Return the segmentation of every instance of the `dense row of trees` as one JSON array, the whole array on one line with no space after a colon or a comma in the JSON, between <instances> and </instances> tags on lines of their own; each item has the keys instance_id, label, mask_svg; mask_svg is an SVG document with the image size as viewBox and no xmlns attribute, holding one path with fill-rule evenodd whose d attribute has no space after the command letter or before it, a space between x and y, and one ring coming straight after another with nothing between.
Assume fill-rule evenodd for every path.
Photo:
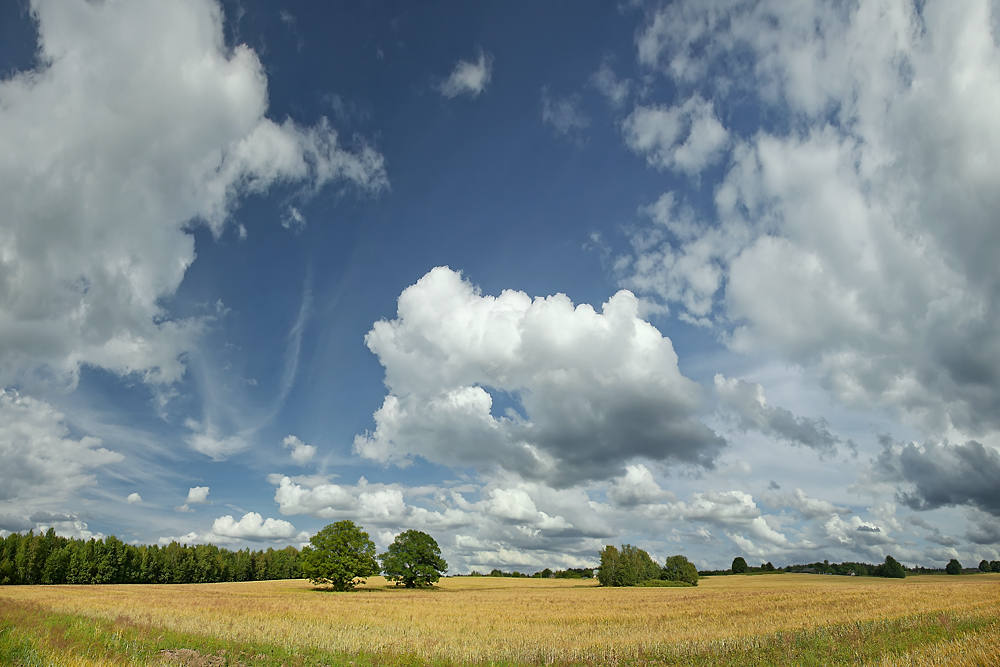
<instances>
[{"instance_id":1,"label":"dense row of trees","mask_svg":"<svg viewBox=\"0 0 1000 667\"><path fill-rule=\"evenodd\" d=\"M28 533L24 535L13 533L0 540L0 584L198 583L296 578L301 577L300 556L297 549L290 547L278 550L252 551L247 549L232 551L209 545L182 545L174 541L164 547L126 544L114 536L87 540L59 537L51 528L43 534Z\"/></svg>"},{"instance_id":2,"label":"dense row of trees","mask_svg":"<svg viewBox=\"0 0 1000 667\"><path fill-rule=\"evenodd\" d=\"M783 572L824 574L858 576L877 576L893 578L904 578L908 572L918 574L961 574L964 570L958 559L951 559L945 568L928 568L919 566L907 568L894 559L891 555L887 555L883 564L873 564L858 562L831 563L827 561L789 565L782 568L776 568L770 563L763 563L758 567L748 566L744 558L740 557L735 558L729 570L705 570L700 572L701 576L737 574L748 574L772 572L779 573ZM1000 572L1000 561L983 561L978 565L981 572Z\"/></svg>"},{"instance_id":3,"label":"dense row of trees","mask_svg":"<svg viewBox=\"0 0 1000 667\"><path fill-rule=\"evenodd\" d=\"M695 566L682 555L670 556L662 567L655 562L645 550L626 544L619 549L609 544L600 553L600 565L598 569L598 579L602 586L633 586L656 580L676 581L696 586L698 582L698 572Z\"/></svg>"},{"instance_id":4,"label":"dense row of trees","mask_svg":"<svg viewBox=\"0 0 1000 667\"><path fill-rule=\"evenodd\" d=\"M420 531L408 530L399 534L385 553L380 554L376 561L375 546L367 533L351 521L345 520L328 525L310 539L310 545L304 548L301 555L302 574L314 584L327 585L338 591L350 590L358 583L364 583L364 578L383 572L388 579L408 588L431 586L448 567L441 555L440 549L433 537Z\"/></svg>"},{"instance_id":5,"label":"dense row of trees","mask_svg":"<svg viewBox=\"0 0 1000 667\"><path fill-rule=\"evenodd\" d=\"M471 570L467 576L480 577L484 576L499 577L526 578L559 578L572 579L593 578L595 568L570 568L555 570L547 567L532 574L523 573L517 570L511 571L505 571L498 568L492 569L489 573L485 574L476 570Z\"/></svg>"}]
</instances>

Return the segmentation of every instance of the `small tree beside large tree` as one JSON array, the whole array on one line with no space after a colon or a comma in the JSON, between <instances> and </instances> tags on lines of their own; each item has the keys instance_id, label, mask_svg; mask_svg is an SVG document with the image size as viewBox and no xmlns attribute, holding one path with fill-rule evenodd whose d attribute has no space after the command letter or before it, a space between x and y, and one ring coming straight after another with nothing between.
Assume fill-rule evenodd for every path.
<instances>
[{"instance_id":1,"label":"small tree beside large tree","mask_svg":"<svg viewBox=\"0 0 1000 667\"><path fill-rule=\"evenodd\" d=\"M334 590L345 591L354 588L356 578L364 582L364 578L378 574L380 569L375 557L375 546L367 533L351 521L345 520L328 525L310 539L310 546L304 547L301 553L301 566L303 575L316 585L330 585Z\"/></svg>"},{"instance_id":2,"label":"small tree beside large tree","mask_svg":"<svg viewBox=\"0 0 1000 667\"><path fill-rule=\"evenodd\" d=\"M426 533L415 530L407 530L398 535L385 553L379 555L385 576L399 585L409 588L430 586L439 580L441 574L447 571L448 565L441 556L440 548L434 538Z\"/></svg>"}]
</instances>

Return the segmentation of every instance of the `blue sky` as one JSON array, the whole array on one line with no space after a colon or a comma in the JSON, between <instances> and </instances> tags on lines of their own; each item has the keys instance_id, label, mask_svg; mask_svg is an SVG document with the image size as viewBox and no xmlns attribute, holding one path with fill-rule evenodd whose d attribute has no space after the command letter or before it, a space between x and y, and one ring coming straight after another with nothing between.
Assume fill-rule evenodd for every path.
<instances>
[{"instance_id":1,"label":"blue sky","mask_svg":"<svg viewBox=\"0 0 1000 667\"><path fill-rule=\"evenodd\" d=\"M398 531L415 527L435 535L454 571L586 566L605 543L638 543L659 558L685 552L701 567L726 566L735 555L778 564L830 558L932 565L1000 558L1000 335L998 186L991 159L1000 149L1000 10L995 3L865 3L698 2L499 5L376 3L363 7L187 0L180 2L11 2L0 10L0 193L0 454L0 532L53 527L66 536L116 535L140 543L175 540L261 548L301 543L330 520L353 518L384 548Z\"/></svg>"}]
</instances>

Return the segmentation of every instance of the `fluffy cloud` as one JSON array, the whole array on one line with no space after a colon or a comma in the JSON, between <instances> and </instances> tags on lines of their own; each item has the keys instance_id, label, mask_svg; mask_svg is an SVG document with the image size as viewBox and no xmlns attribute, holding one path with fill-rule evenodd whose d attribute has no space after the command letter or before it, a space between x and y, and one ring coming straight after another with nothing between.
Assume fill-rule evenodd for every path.
<instances>
[{"instance_id":1,"label":"fluffy cloud","mask_svg":"<svg viewBox=\"0 0 1000 667\"><path fill-rule=\"evenodd\" d=\"M129 504L134 504L141 503L142 499L141 495L137 492L132 492L127 496L126 501Z\"/></svg>"},{"instance_id":2,"label":"fluffy cloud","mask_svg":"<svg viewBox=\"0 0 1000 667\"><path fill-rule=\"evenodd\" d=\"M258 57L244 44L231 49L224 44L221 9L211 0L114 3L39 0L31 5L38 30L37 67L0 80L0 204L4 211L0 235L0 384L53 378L72 385L83 363L121 374L135 373L152 382L175 382L185 370L178 355L190 348L201 327L200 321L172 319L162 302L176 291L195 255L190 225L203 222L218 236L241 195L262 192L277 184L300 184L304 196L335 179L375 192L387 184L381 155L367 146L347 151L325 119L312 126L267 119L267 79Z\"/></svg>"},{"instance_id":3,"label":"fluffy cloud","mask_svg":"<svg viewBox=\"0 0 1000 667\"><path fill-rule=\"evenodd\" d=\"M896 444L883 438L883 449L876 462L876 469L889 479L904 484L899 496L901 501L913 509L923 510L956 505L969 505L996 516L1000 516L1000 457L996 450L975 441L969 441L964 444L930 443L919 445L915 443Z\"/></svg>"},{"instance_id":4,"label":"fluffy cloud","mask_svg":"<svg viewBox=\"0 0 1000 667\"><path fill-rule=\"evenodd\" d=\"M724 442L696 418L700 408L699 387L680 373L671 341L638 315L639 301L625 290L613 296L598 312L588 305L575 306L564 294L532 299L526 293L507 290L496 297L481 295L474 286L449 268L437 267L399 295L397 319L376 322L365 341L385 368L388 394L375 414L375 431L355 437L355 450L368 459L405 464L415 455L442 464L491 469L501 467L527 478L543 479L561 485L620 474L626 461L637 457L710 467ZM496 396L511 405L494 407Z\"/></svg>"},{"instance_id":5,"label":"fluffy cloud","mask_svg":"<svg viewBox=\"0 0 1000 667\"><path fill-rule=\"evenodd\" d=\"M679 105L670 107L638 105L624 121L622 127L626 144L635 152L646 156L648 163L659 168L673 169L692 174L698 173L721 158L722 152L728 141L728 133L715 115L713 104L696 95Z\"/></svg>"},{"instance_id":6,"label":"fluffy cloud","mask_svg":"<svg viewBox=\"0 0 1000 667\"><path fill-rule=\"evenodd\" d=\"M766 543L771 550L789 546L788 537L771 527L751 495L736 490L720 492L695 493L690 501L678 504L678 511L687 519L712 523L727 528L729 537L743 546L751 546L752 554L764 553L744 536L748 535L758 541Z\"/></svg>"},{"instance_id":7,"label":"fluffy cloud","mask_svg":"<svg viewBox=\"0 0 1000 667\"><path fill-rule=\"evenodd\" d=\"M295 527L289 522L284 520L271 518L264 519L261 515L255 512L248 512L237 522L230 514L218 518L213 522L212 533L222 537L251 540L289 538L296 534Z\"/></svg>"},{"instance_id":8,"label":"fluffy cloud","mask_svg":"<svg viewBox=\"0 0 1000 667\"><path fill-rule=\"evenodd\" d=\"M208 502L208 496L211 488L207 486L197 486L189 488L185 503L175 509L182 512L191 512L190 504L203 504Z\"/></svg>"},{"instance_id":9,"label":"fluffy cloud","mask_svg":"<svg viewBox=\"0 0 1000 667\"><path fill-rule=\"evenodd\" d=\"M475 62L462 60L458 61L448 78L441 82L438 88L439 92L446 97L453 98L463 94L474 98L483 92L489 83L492 75L493 60L492 56L480 50L478 58Z\"/></svg>"},{"instance_id":10,"label":"fluffy cloud","mask_svg":"<svg viewBox=\"0 0 1000 667\"><path fill-rule=\"evenodd\" d=\"M591 77L591 85L606 98L613 107L619 108L624 104L627 99L631 89L631 81L624 79L619 79L608 62L604 62L598 70Z\"/></svg>"},{"instance_id":11,"label":"fluffy cloud","mask_svg":"<svg viewBox=\"0 0 1000 667\"><path fill-rule=\"evenodd\" d=\"M80 489L94 484L96 480L94 472L103 466L120 462L125 458L121 454L102 447L99 439L89 436L73 437L63 415L48 403L22 395L12 390L0 390L0 480L0 509L7 505L22 511L29 501L59 502Z\"/></svg>"},{"instance_id":12,"label":"fluffy cloud","mask_svg":"<svg viewBox=\"0 0 1000 667\"><path fill-rule=\"evenodd\" d=\"M291 450L291 457L293 461L301 465L308 463L315 455L316 451L316 447L305 443L296 436L292 435L287 435L282 442L283 447Z\"/></svg>"},{"instance_id":13,"label":"fluffy cloud","mask_svg":"<svg viewBox=\"0 0 1000 667\"><path fill-rule=\"evenodd\" d=\"M768 355L814 369L837 398L855 406L890 406L932 439L982 439L1000 429L1000 273L993 251L1000 243L994 212L1000 208L1000 193L987 156L1000 153L1000 51L993 28L997 23L996 4L980 0L959 7L949 2L916 3L897 1L838 8L821 3L737 2L724 6L695 2L673 2L653 12L637 37L639 63L665 74L689 101L712 99L717 110L752 100L763 112L754 125L735 138L726 176L714 189L713 208L693 235L637 233L633 256L622 263L625 283L680 307L689 318L716 328L733 350ZM674 167L674 151L683 136L682 106L639 106L625 123L625 142L659 167Z\"/></svg>"},{"instance_id":14,"label":"fluffy cloud","mask_svg":"<svg viewBox=\"0 0 1000 667\"><path fill-rule=\"evenodd\" d=\"M552 95L547 86L542 88L541 99L541 117L543 122L553 127L558 134L567 135L587 128L590 124L590 119L581 109L581 100L579 95L573 95L562 97Z\"/></svg>"},{"instance_id":15,"label":"fluffy cloud","mask_svg":"<svg viewBox=\"0 0 1000 667\"><path fill-rule=\"evenodd\" d=\"M852 513L848 508L835 505L828 501L807 496L801 489L796 488L792 494L770 494L766 499L773 503L792 508L807 519L812 519L837 515L843 515Z\"/></svg>"},{"instance_id":16,"label":"fluffy cloud","mask_svg":"<svg viewBox=\"0 0 1000 667\"><path fill-rule=\"evenodd\" d=\"M715 389L723 407L736 416L739 426L745 430L756 430L766 435L773 436L791 443L811 448L822 454L833 453L841 440L830 432L827 422L821 418L810 418L797 416L786 409L768 404L763 387L759 384L737 379L727 378L717 373L714 378Z\"/></svg>"},{"instance_id":17,"label":"fluffy cloud","mask_svg":"<svg viewBox=\"0 0 1000 667\"><path fill-rule=\"evenodd\" d=\"M641 463L626 466L624 475L614 480L608 492L608 496L617 506L626 507L656 503L665 500L672 499L672 495L661 487L654 478L652 473L648 467Z\"/></svg>"},{"instance_id":18,"label":"fluffy cloud","mask_svg":"<svg viewBox=\"0 0 1000 667\"><path fill-rule=\"evenodd\" d=\"M383 526L429 530L454 528L469 523L470 519L462 510L452 507L447 508L443 511L432 510L406 502L404 488L398 485L371 484L363 477L354 485L339 485L320 480L298 478L294 479L281 475L273 475L268 478L276 487L274 499L283 515L306 514L326 519L351 519Z\"/></svg>"}]
</instances>

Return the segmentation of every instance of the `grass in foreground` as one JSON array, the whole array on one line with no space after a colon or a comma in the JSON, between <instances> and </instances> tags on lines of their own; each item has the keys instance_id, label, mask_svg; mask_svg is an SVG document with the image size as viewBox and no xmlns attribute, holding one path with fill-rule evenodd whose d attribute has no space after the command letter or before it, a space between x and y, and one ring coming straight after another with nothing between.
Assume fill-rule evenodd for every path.
<instances>
[{"instance_id":1,"label":"grass in foreground","mask_svg":"<svg viewBox=\"0 0 1000 667\"><path fill-rule=\"evenodd\" d=\"M191 664L404 664L488 662L506 664L543 662L733 664L771 664L780 663L995 664L1000 654L1000 576L956 577L915 577L900 581L794 575L705 579L698 588L603 589L577 581L479 578L449 578L433 591L391 590L377 577L363 590L352 593L320 593L301 581L161 586L73 586L0 588L0 664L146 664L160 662Z\"/></svg>"}]
</instances>

